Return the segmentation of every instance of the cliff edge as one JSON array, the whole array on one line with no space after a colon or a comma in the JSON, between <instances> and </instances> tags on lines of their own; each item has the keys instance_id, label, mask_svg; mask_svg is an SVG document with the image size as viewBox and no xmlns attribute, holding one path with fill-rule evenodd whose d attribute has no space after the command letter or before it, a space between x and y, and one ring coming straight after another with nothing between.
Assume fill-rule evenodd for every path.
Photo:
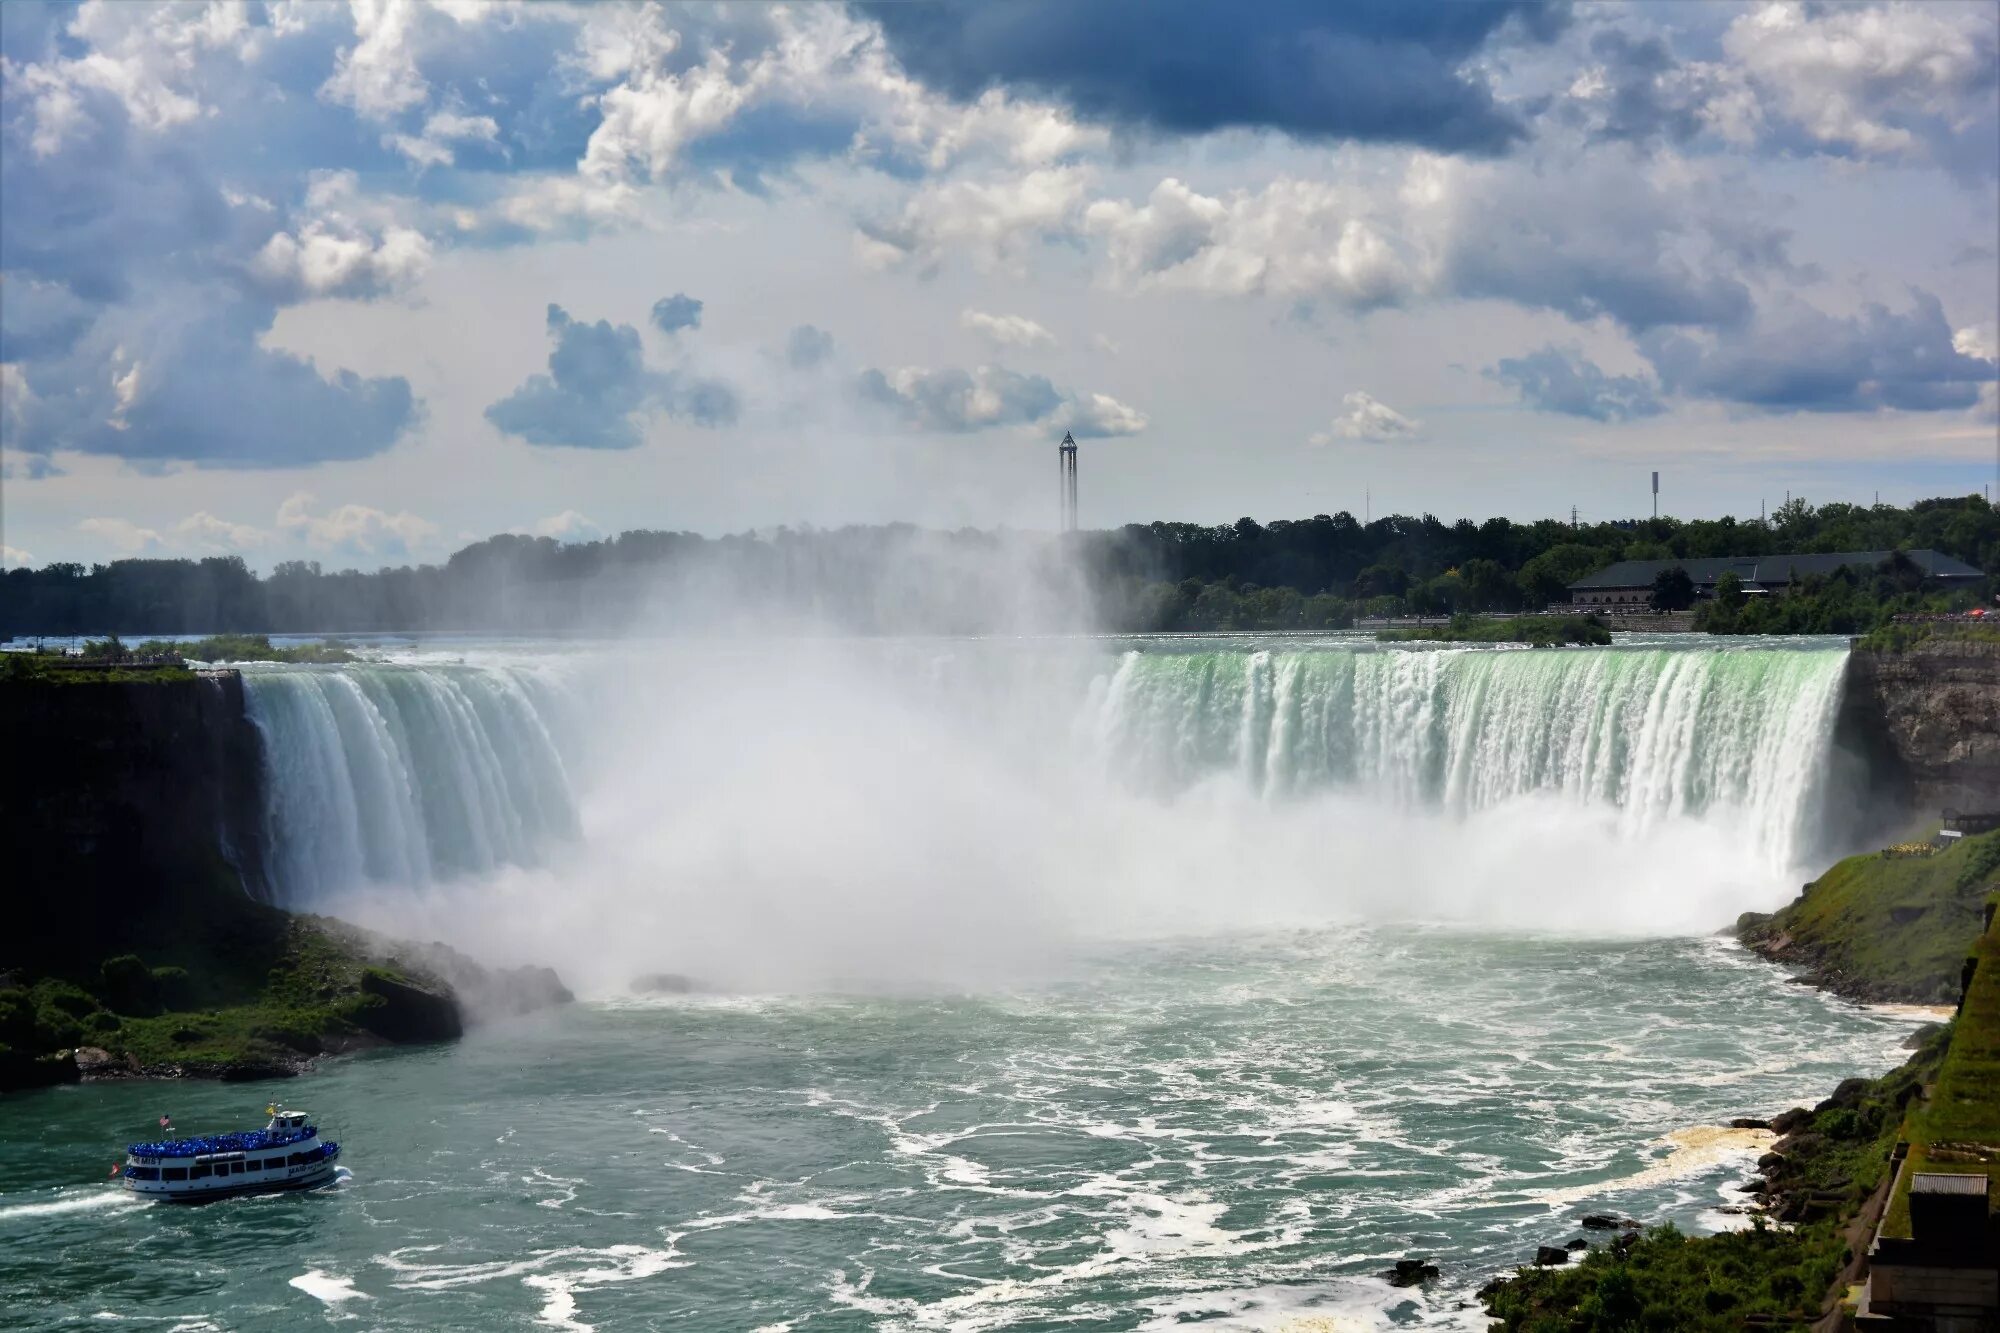
<instances>
[{"instance_id":1,"label":"cliff edge","mask_svg":"<svg viewBox=\"0 0 2000 1333\"><path fill-rule=\"evenodd\" d=\"M1933 630L1917 625L1907 633L1872 635L1856 642L1849 658L1843 725L1864 738L1875 759L1893 767L1889 776L1901 781L1914 808L1930 813L1943 809L1972 812L2000 811L2000 633L1986 628Z\"/></svg>"},{"instance_id":2,"label":"cliff edge","mask_svg":"<svg viewBox=\"0 0 2000 1333\"><path fill-rule=\"evenodd\" d=\"M547 969L492 970L440 944L419 945L383 938L330 918L292 914L262 902L262 738L247 716L239 674L174 672L139 678L0 681L0 731L11 743L0 787L0 862L9 868L6 920L0 931L0 1091L91 1077L146 1076L249 1078L299 1073L316 1056L373 1044L451 1039L476 1018L567 1002L571 995Z\"/></svg>"}]
</instances>

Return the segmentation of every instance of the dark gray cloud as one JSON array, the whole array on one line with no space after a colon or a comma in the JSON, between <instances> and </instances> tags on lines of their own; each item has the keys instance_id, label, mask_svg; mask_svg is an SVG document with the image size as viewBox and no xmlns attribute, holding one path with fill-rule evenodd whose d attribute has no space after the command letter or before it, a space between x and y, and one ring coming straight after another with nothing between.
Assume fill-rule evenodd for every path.
<instances>
[{"instance_id":1,"label":"dark gray cloud","mask_svg":"<svg viewBox=\"0 0 2000 1333\"><path fill-rule=\"evenodd\" d=\"M205 467L284 467L366 457L387 449L418 417L418 405L405 378L368 378L340 368L326 376L311 360L260 345L275 315L270 308L197 290L175 295L144 293L149 299L100 314L89 332L59 354L25 361L26 396L21 427L8 438L9 448L31 455L67 449L116 456L144 465L189 460Z\"/></svg>"},{"instance_id":2,"label":"dark gray cloud","mask_svg":"<svg viewBox=\"0 0 2000 1333\"><path fill-rule=\"evenodd\" d=\"M1794 301L1782 304L1751 326L1701 338L1662 330L1640 337L1639 344L1668 391L1770 411L1853 412L1891 408L1909 411L1965 409L1977 403L1981 386L1996 380L1996 363L1960 352L1937 297L1915 291L1910 310L1900 313L1875 304L1850 317L1831 316Z\"/></svg>"},{"instance_id":3,"label":"dark gray cloud","mask_svg":"<svg viewBox=\"0 0 2000 1333\"><path fill-rule=\"evenodd\" d=\"M1666 410L1657 393L1657 386L1649 377L1608 374L1576 349L1550 345L1523 357L1503 359L1485 373L1490 378L1515 389L1525 404L1541 411L1589 418L1600 421L1621 421L1658 414Z\"/></svg>"},{"instance_id":4,"label":"dark gray cloud","mask_svg":"<svg viewBox=\"0 0 2000 1333\"><path fill-rule=\"evenodd\" d=\"M684 329L699 328L704 302L681 293L659 299L651 309L651 322L662 332L671 334Z\"/></svg>"},{"instance_id":5,"label":"dark gray cloud","mask_svg":"<svg viewBox=\"0 0 2000 1333\"><path fill-rule=\"evenodd\" d=\"M805 323L794 328L788 336L786 346L787 363L794 369L810 369L823 363L833 354L834 340L832 334Z\"/></svg>"},{"instance_id":6,"label":"dark gray cloud","mask_svg":"<svg viewBox=\"0 0 2000 1333\"><path fill-rule=\"evenodd\" d=\"M1617 28L1603 28L1591 36L1590 51L1599 63L1605 86L1594 107L1592 131L1603 139L1644 143L1658 139L1683 144L1703 130L1702 103L1709 90L1677 58L1665 39L1656 35L1634 35Z\"/></svg>"},{"instance_id":7,"label":"dark gray cloud","mask_svg":"<svg viewBox=\"0 0 2000 1333\"><path fill-rule=\"evenodd\" d=\"M1066 101L1087 117L1189 135L1233 127L1272 128L1303 138L1401 142L1472 153L1499 153L1526 135L1521 118L1498 102L1473 62L1504 29L1527 40L1548 40L1569 20L1567 0L1460 0L1446 4L1414 4L1401 0L1269 0L1234 6L1195 0L1017 0L1002 5L955 0L941 4L864 4L858 8L880 22L896 55L915 76L965 101L998 84L1028 89Z\"/></svg>"},{"instance_id":8,"label":"dark gray cloud","mask_svg":"<svg viewBox=\"0 0 2000 1333\"><path fill-rule=\"evenodd\" d=\"M489 406L484 415L497 429L536 445L598 449L630 449L643 442L641 413L655 409L710 427L731 424L740 410L734 390L724 383L682 371L654 372L645 367L638 329L601 320L591 323L578 322L557 304L548 305L546 325L555 342L547 374L534 374L509 396Z\"/></svg>"}]
</instances>

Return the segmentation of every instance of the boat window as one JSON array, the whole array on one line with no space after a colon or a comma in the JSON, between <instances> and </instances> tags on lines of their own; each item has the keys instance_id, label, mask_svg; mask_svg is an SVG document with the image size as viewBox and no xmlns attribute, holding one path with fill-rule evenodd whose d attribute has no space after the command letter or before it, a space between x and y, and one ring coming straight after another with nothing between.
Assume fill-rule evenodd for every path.
<instances>
[{"instance_id":1,"label":"boat window","mask_svg":"<svg viewBox=\"0 0 2000 1333\"><path fill-rule=\"evenodd\" d=\"M164 1168L162 1172L162 1178L167 1181L185 1181L188 1177L188 1172L186 1168Z\"/></svg>"},{"instance_id":2,"label":"boat window","mask_svg":"<svg viewBox=\"0 0 2000 1333\"><path fill-rule=\"evenodd\" d=\"M274 1169L281 1169L284 1165L284 1159L280 1157L272 1157L274 1158L265 1159L262 1164L263 1169L269 1170Z\"/></svg>"},{"instance_id":3,"label":"boat window","mask_svg":"<svg viewBox=\"0 0 2000 1333\"><path fill-rule=\"evenodd\" d=\"M202 1162L190 1168L189 1177L193 1179L201 1179L210 1177L213 1173L212 1165Z\"/></svg>"},{"instance_id":4,"label":"boat window","mask_svg":"<svg viewBox=\"0 0 2000 1333\"><path fill-rule=\"evenodd\" d=\"M134 1167L125 1172L126 1176L131 1179L149 1181L160 1179L160 1169L151 1167Z\"/></svg>"}]
</instances>

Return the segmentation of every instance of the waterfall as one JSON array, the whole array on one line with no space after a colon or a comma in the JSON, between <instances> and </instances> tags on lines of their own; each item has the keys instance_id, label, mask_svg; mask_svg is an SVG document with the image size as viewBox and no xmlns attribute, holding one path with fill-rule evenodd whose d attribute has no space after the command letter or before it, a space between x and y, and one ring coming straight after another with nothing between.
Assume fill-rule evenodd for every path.
<instances>
[{"instance_id":1,"label":"waterfall","mask_svg":"<svg viewBox=\"0 0 2000 1333\"><path fill-rule=\"evenodd\" d=\"M371 882L413 885L506 864L534 864L554 841L577 834L577 817L568 773L550 723L560 711L555 685L535 673L512 668L365 666L244 671L247 712L264 739L266 864L274 899L287 904L310 904L337 890Z\"/></svg>"},{"instance_id":2,"label":"waterfall","mask_svg":"<svg viewBox=\"0 0 2000 1333\"><path fill-rule=\"evenodd\" d=\"M1111 775L1122 784L1167 794L1230 773L1273 800L1340 787L1461 817L1533 793L1617 809L1622 830L1638 837L1665 819L1726 812L1748 830L1768 864L1787 867L1812 839L1846 654L1824 646L1729 648L1690 643L1687 647L1620 647L1607 650L1407 650L1347 646L1288 650L1128 651L1094 692L1078 729Z\"/></svg>"},{"instance_id":3,"label":"waterfall","mask_svg":"<svg viewBox=\"0 0 2000 1333\"><path fill-rule=\"evenodd\" d=\"M802 839L838 862L879 831L878 854L901 865L919 829L945 865L970 845L1008 845L1028 828L1139 801L1171 825L1182 796L1216 786L1249 797L1285 827L1352 825L1360 806L1464 823L1524 800L1573 804L1599 833L1636 847L1668 827L1702 826L1772 881L1816 849L1846 652L1834 643L1724 645L1689 637L1685 643L1588 649L1401 648L1346 641L1311 643L1150 641L1108 650L1098 641L682 645L527 652L477 665L392 664L251 668L244 675L249 714L264 738L266 871L277 902L312 905L353 886L422 886L513 866L547 865L579 835L579 807L587 796L608 857L671 827L662 859L691 858L726 884L776 854L769 840Z\"/></svg>"}]
</instances>

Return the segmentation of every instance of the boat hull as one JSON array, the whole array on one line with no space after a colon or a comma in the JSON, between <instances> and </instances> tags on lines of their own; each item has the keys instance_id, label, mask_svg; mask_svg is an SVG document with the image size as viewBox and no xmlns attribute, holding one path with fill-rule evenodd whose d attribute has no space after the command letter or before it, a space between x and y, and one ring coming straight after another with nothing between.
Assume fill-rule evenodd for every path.
<instances>
[{"instance_id":1,"label":"boat hull","mask_svg":"<svg viewBox=\"0 0 2000 1333\"><path fill-rule=\"evenodd\" d=\"M209 1184L200 1185L135 1181L128 1178L125 1183L128 1191L137 1197L175 1203L202 1203L240 1196L310 1190L330 1184L338 1177L338 1150L332 1154L279 1178L232 1181L225 1185Z\"/></svg>"}]
</instances>

